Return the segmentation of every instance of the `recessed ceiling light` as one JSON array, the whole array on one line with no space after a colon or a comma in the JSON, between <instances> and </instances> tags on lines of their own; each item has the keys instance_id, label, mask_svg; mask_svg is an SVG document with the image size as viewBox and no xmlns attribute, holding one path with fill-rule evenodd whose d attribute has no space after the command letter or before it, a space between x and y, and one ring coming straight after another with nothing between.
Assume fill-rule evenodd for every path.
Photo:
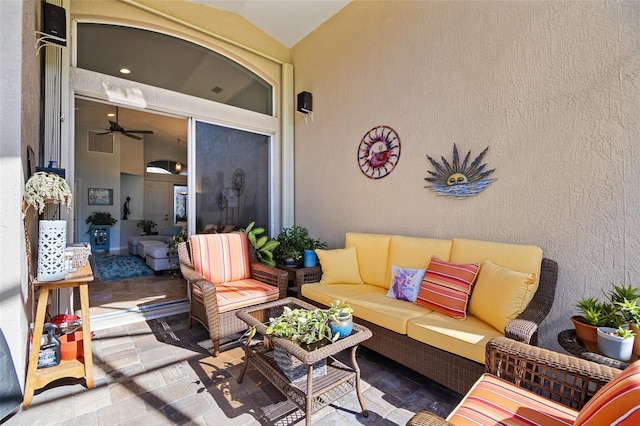
<instances>
[{"instance_id":1,"label":"recessed ceiling light","mask_svg":"<svg viewBox=\"0 0 640 426\"><path fill-rule=\"evenodd\" d=\"M129 68L124 67L120 69L120 72L124 74L129 74L131 72Z\"/></svg>"},{"instance_id":2,"label":"recessed ceiling light","mask_svg":"<svg viewBox=\"0 0 640 426\"><path fill-rule=\"evenodd\" d=\"M108 113L107 116L110 117L115 117L115 113Z\"/></svg>"}]
</instances>

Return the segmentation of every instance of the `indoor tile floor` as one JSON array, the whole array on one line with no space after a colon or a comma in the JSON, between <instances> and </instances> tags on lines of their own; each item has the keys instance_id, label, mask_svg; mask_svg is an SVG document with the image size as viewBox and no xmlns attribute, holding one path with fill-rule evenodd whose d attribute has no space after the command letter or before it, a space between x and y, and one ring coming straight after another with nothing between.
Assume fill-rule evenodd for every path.
<instances>
[{"instance_id":1,"label":"indoor tile floor","mask_svg":"<svg viewBox=\"0 0 640 426\"><path fill-rule=\"evenodd\" d=\"M241 385L236 382L243 362L244 352L240 341L225 344L219 357L212 357L206 349L209 340L206 331L198 324L189 330L186 313L96 331L93 342L95 389L87 390L79 381L63 379L36 393L30 407L19 411L7 421L6 425L158 425L181 424L206 425L280 425L305 424L302 412L296 411L284 416L273 418L286 404L286 399L259 373L250 366ZM404 425L417 410L425 409L446 416L459 400L460 396L360 346L358 350L358 362L362 372L362 393L369 412L369 418L362 417L355 393L347 395L312 416L313 425L369 424L376 425ZM347 352L339 357L346 362Z\"/></svg>"}]
</instances>

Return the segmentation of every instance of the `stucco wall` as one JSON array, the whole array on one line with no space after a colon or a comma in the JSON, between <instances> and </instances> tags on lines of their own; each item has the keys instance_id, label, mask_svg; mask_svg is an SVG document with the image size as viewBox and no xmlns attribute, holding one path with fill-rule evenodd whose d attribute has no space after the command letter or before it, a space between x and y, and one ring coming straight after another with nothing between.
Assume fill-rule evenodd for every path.
<instances>
[{"instance_id":1,"label":"stucco wall","mask_svg":"<svg viewBox=\"0 0 640 426\"><path fill-rule=\"evenodd\" d=\"M640 101L640 2L364 2L356 0L292 49L296 93L304 90L313 93L313 123L296 114L295 174L296 222L327 241L331 247L342 247L347 230L448 238L457 237L539 245L560 267L557 298L541 332L541 345L558 349L556 332L571 327L574 300L585 295L598 295L612 283L628 282L640 286L639 254L640 219L638 138ZM465 199L446 198L424 188L428 170L433 170L425 155L451 160L454 142L463 156L469 149L473 158L489 146L485 161L497 180L479 195ZM403 146L399 164L389 176L378 180L367 179L358 169L356 153L360 140L369 129L386 124L398 131Z\"/></svg>"}]
</instances>

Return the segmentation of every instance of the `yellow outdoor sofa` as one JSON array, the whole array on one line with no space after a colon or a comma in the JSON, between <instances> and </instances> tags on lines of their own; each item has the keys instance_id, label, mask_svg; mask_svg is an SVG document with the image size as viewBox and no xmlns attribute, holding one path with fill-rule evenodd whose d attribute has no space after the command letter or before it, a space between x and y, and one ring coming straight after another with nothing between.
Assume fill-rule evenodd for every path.
<instances>
[{"instance_id":1,"label":"yellow outdoor sofa","mask_svg":"<svg viewBox=\"0 0 640 426\"><path fill-rule=\"evenodd\" d=\"M300 297L319 306L329 306L334 299L346 301L353 308L355 321L370 328L373 334L363 345L463 395L484 372L485 346L492 338L504 336L529 344L537 345L538 327L549 311L554 299L558 268L556 262L543 257L542 248L535 246L463 239L439 239L368 233L346 233L344 249L317 250L320 267L299 269L295 274ZM426 270L420 283L416 303L390 297L392 281L396 289L401 272ZM458 281L447 287L449 272L475 264L477 269L468 284L466 294L457 287ZM443 302L440 298L441 283L445 287L446 297ZM441 263L445 269L439 273Z\"/></svg>"}]
</instances>

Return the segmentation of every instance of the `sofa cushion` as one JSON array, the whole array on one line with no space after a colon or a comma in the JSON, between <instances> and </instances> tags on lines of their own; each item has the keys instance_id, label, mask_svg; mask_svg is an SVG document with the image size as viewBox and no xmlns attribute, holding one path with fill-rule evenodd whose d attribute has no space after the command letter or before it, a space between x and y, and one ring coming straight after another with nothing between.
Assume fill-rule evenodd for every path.
<instances>
[{"instance_id":1,"label":"sofa cushion","mask_svg":"<svg viewBox=\"0 0 640 426\"><path fill-rule=\"evenodd\" d=\"M321 284L362 284L362 281L359 270L355 247L348 247L350 248L329 250L317 249L315 251L318 257L322 270Z\"/></svg>"},{"instance_id":2,"label":"sofa cushion","mask_svg":"<svg viewBox=\"0 0 640 426\"><path fill-rule=\"evenodd\" d=\"M378 287L365 284L358 285L348 284L332 284L312 283L301 286L301 293L303 297L320 303L329 307L334 300L340 300L348 302L351 299L357 296L372 294L386 294L386 290L382 289Z\"/></svg>"},{"instance_id":3,"label":"sofa cushion","mask_svg":"<svg viewBox=\"0 0 640 426\"><path fill-rule=\"evenodd\" d=\"M435 257L433 257L427 269L416 299L416 303L444 313L453 317L462 319L466 318L467 303L473 287L473 284L478 272L478 264L458 264L441 260Z\"/></svg>"},{"instance_id":4,"label":"sofa cushion","mask_svg":"<svg viewBox=\"0 0 640 426\"><path fill-rule=\"evenodd\" d=\"M496 425L543 425L547 426L560 425L566 426L572 424L576 417L577 411L559 403L533 393L488 373L484 373L478 380L447 418L451 424Z\"/></svg>"},{"instance_id":5,"label":"sofa cushion","mask_svg":"<svg viewBox=\"0 0 640 426\"><path fill-rule=\"evenodd\" d=\"M390 280L387 272L390 264L388 258L390 241L391 237L389 235L379 234L357 233L347 233L345 239L345 247L356 247L360 275L365 283L388 289Z\"/></svg>"},{"instance_id":6,"label":"sofa cushion","mask_svg":"<svg viewBox=\"0 0 640 426\"><path fill-rule=\"evenodd\" d=\"M209 281L215 284L250 278L250 266L248 256L248 241L245 233L235 233L231 234L197 234L189 237L189 245L191 253L191 258L195 271Z\"/></svg>"},{"instance_id":7,"label":"sofa cushion","mask_svg":"<svg viewBox=\"0 0 640 426\"><path fill-rule=\"evenodd\" d=\"M410 320L407 325L407 335L416 340L475 361L484 364L485 358L485 345L492 338L504 335L490 325L474 316L470 315L463 321L438 312L434 311L428 314Z\"/></svg>"},{"instance_id":8,"label":"sofa cushion","mask_svg":"<svg viewBox=\"0 0 640 426\"><path fill-rule=\"evenodd\" d=\"M425 273L426 269L415 269L401 268L395 265L392 265L392 277L387 296L395 299L413 302L416 300L418 291Z\"/></svg>"},{"instance_id":9,"label":"sofa cushion","mask_svg":"<svg viewBox=\"0 0 640 426\"><path fill-rule=\"evenodd\" d=\"M536 246L501 243L496 242L462 239L453 239L451 253L449 261L457 263L474 263L481 264L485 259L490 259L496 264L520 272L536 274L536 278L535 285L538 285L543 254L542 249Z\"/></svg>"},{"instance_id":10,"label":"sofa cushion","mask_svg":"<svg viewBox=\"0 0 640 426\"><path fill-rule=\"evenodd\" d=\"M452 240L446 240L392 235L390 240L389 253L389 265L396 265L403 268L422 269L426 269L428 266L432 257L434 256L444 260L449 260L452 242ZM391 283L391 267L387 271L387 281Z\"/></svg>"},{"instance_id":11,"label":"sofa cushion","mask_svg":"<svg viewBox=\"0 0 640 426\"><path fill-rule=\"evenodd\" d=\"M279 290L277 286L272 286L254 279L249 278L247 279L216 284L216 297L218 308L220 313L229 311L266 302L278 300L279 296ZM202 299L202 292L197 285L192 287L193 297Z\"/></svg>"},{"instance_id":12,"label":"sofa cushion","mask_svg":"<svg viewBox=\"0 0 640 426\"><path fill-rule=\"evenodd\" d=\"M497 265L487 258L481 265L469 304L469 312L475 316L485 321L493 326L498 330L503 332L508 323L515 319L526 307L536 289L535 282L535 274L519 272Z\"/></svg>"},{"instance_id":13,"label":"sofa cushion","mask_svg":"<svg viewBox=\"0 0 640 426\"><path fill-rule=\"evenodd\" d=\"M625 369L596 393L592 398L580 411L575 422L575 426L591 425L595 426L600 425L640 425L640 361L636 361L630 366Z\"/></svg>"},{"instance_id":14,"label":"sofa cushion","mask_svg":"<svg viewBox=\"0 0 640 426\"><path fill-rule=\"evenodd\" d=\"M379 292L359 295L346 300L354 311L354 316L401 334L407 334L407 325L409 320L420 317L433 311L429 309L409 302L387 298L385 290L379 288Z\"/></svg>"}]
</instances>

